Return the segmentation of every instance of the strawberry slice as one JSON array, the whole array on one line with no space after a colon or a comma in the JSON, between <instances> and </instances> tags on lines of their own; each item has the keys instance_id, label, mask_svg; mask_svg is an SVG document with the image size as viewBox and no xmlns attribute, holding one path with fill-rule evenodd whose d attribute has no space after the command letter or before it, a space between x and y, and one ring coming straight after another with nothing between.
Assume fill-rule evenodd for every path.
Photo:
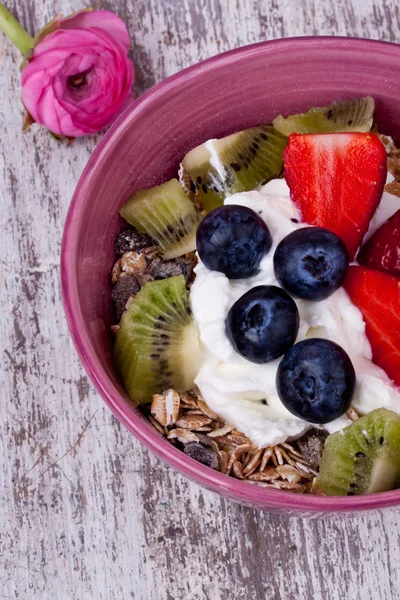
<instances>
[{"instance_id":1,"label":"strawberry slice","mask_svg":"<svg viewBox=\"0 0 400 600\"><path fill-rule=\"evenodd\" d=\"M400 280L388 274L358 266L351 266L344 284L345 289L352 301L360 310L366 324L366 333L372 348L374 362L386 371L387 375L400 387Z\"/></svg>"},{"instance_id":2,"label":"strawberry slice","mask_svg":"<svg viewBox=\"0 0 400 600\"><path fill-rule=\"evenodd\" d=\"M367 267L388 273L396 277L400 277L400 210L399 210L381 226L362 247L357 259L360 264Z\"/></svg>"},{"instance_id":3,"label":"strawberry slice","mask_svg":"<svg viewBox=\"0 0 400 600\"><path fill-rule=\"evenodd\" d=\"M334 134L290 134L286 149L283 154L286 181L290 189L291 198L301 213L304 222L329 229L341 237L346 245L352 261L367 231L371 219L381 199L386 178L387 168L387 160L385 148L376 135L369 133L336 133Z\"/></svg>"}]
</instances>

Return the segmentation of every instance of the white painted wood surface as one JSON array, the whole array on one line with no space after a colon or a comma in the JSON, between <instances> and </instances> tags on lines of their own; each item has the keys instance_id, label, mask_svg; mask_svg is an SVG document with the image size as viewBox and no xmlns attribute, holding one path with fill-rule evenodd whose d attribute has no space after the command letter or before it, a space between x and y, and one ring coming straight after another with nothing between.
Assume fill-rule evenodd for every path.
<instances>
[{"instance_id":1,"label":"white painted wood surface","mask_svg":"<svg viewBox=\"0 0 400 600\"><path fill-rule=\"evenodd\" d=\"M400 509L343 520L313 521L268 515L226 502L185 480L155 459L118 424L86 379L69 338L60 298L58 266L63 223L76 182L94 147L96 139L79 140L70 148L58 145L44 130L34 127L30 133L22 135L17 52L0 37L0 171L1 175L0 340L0 443L1 451L0 520L0 599L193 600L343 600L400 599ZM264 39L311 34L355 35L400 42L400 12L398 0L100 0L90 3L97 8L110 8L125 18L133 38L138 93L180 69L220 51ZM32 34L59 12L67 14L89 4L84 0L8 0L7 5Z\"/></svg>"}]
</instances>

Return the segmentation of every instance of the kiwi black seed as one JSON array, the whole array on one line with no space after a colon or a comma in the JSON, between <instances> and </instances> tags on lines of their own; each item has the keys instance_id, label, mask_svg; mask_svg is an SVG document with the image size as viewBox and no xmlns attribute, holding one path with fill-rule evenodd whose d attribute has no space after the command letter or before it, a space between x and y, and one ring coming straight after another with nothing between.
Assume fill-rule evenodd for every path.
<instances>
[{"instance_id":1,"label":"kiwi black seed","mask_svg":"<svg viewBox=\"0 0 400 600\"><path fill-rule=\"evenodd\" d=\"M252 190L258 185L280 175L282 168L282 153L287 141L285 137L277 131L270 125L263 125L238 132L217 140L212 140L195 148L185 156L182 165L183 172L189 175L196 186L197 192L204 208L207 212L223 204L224 198L233 193ZM217 155L219 163L217 167L213 155Z\"/></svg>"},{"instance_id":2,"label":"kiwi black seed","mask_svg":"<svg viewBox=\"0 0 400 600\"><path fill-rule=\"evenodd\" d=\"M198 211L179 183L177 179L173 179L163 184L149 189L141 190L134 194L120 210L120 215L140 232L153 238L160 247L160 251L164 259L172 259L195 250L195 234L200 218Z\"/></svg>"},{"instance_id":3,"label":"kiwi black seed","mask_svg":"<svg viewBox=\"0 0 400 600\"><path fill-rule=\"evenodd\" d=\"M328 495L355 495L387 491L398 487L400 483L400 416L394 412L384 408L380 408L372 411L342 430L328 436L325 443L319 473L316 484L317 489Z\"/></svg>"},{"instance_id":4,"label":"kiwi black seed","mask_svg":"<svg viewBox=\"0 0 400 600\"><path fill-rule=\"evenodd\" d=\"M124 383L127 392L132 401L138 404L149 403L152 399L152 395L169 388L184 390L191 389L199 367L199 349L196 329L192 319L188 313L188 302L183 274L169 278L146 283L123 314L117 336L114 353L116 364Z\"/></svg>"}]
</instances>

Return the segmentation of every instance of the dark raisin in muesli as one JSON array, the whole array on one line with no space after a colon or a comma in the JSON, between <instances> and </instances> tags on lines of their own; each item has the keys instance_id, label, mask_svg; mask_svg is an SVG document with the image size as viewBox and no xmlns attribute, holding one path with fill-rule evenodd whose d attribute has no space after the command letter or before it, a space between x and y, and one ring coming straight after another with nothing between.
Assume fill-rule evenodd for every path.
<instances>
[{"instance_id":1,"label":"dark raisin in muesli","mask_svg":"<svg viewBox=\"0 0 400 600\"><path fill-rule=\"evenodd\" d=\"M163 279L175 276L184 275L186 284L188 284L191 278L194 266L194 261L185 257L181 257L166 261L165 261L158 257L153 259L148 266L148 272L155 280Z\"/></svg>"},{"instance_id":2,"label":"dark raisin in muesli","mask_svg":"<svg viewBox=\"0 0 400 600\"><path fill-rule=\"evenodd\" d=\"M201 445L204 447L208 448L212 448L212 439L210 438L205 434L200 433L196 432L196 435L199 440Z\"/></svg>"},{"instance_id":3,"label":"dark raisin in muesli","mask_svg":"<svg viewBox=\"0 0 400 600\"><path fill-rule=\"evenodd\" d=\"M207 447L205 447L199 443L195 442L192 442L185 445L184 449L184 453L193 459L210 468L218 470L219 466L217 454L214 451Z\"/></svg>"},{"instance_id":4,"label":"dark raisin in muesli","mask_svg":"<svg viewBox=\"0 0 400 600\"><path fill-rule=\"evenodd\" d=\"M119 321L122 315L125 310L127 301L131 296L135 296L140 290L140 286L134 276L126 275L120 278L115 285L112 291L112 298L115 304L115 307L117 319Z\"/></svg>"},{"instance_id":5,"label":"dark raisin in muesli","mask_svg":"<svg viewBox=\"0 0 400 600\"><path fill-rule=\"evenodd\" d=\"M312 428L304 434L301 438L297 440L297 445L302 454L303 457L310 467L318 471L326 438L329 434L325 431L320 429Z\"/></svg>"},{"instance_id":6,"label":"dark raisin in muesli","mask_svg":"<svg viewBox=\"0 0 400 600\"><path fill-rule=\"evenodd\" d=\"M115 243L115 253L120 256L129 251L139 252L148 247L156 245L154 241L149 235L141 233L136 229L133 228L120 233L117 237Z\"/></svg>"}]
</instances>

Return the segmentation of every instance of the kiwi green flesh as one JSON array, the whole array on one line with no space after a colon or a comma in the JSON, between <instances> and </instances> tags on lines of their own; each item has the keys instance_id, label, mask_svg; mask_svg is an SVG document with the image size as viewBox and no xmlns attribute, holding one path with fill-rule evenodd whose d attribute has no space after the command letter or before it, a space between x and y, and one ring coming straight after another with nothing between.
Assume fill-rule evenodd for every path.
<instances>
[{"instance_id":1,"label":"kiwi green flesh","mask_svg":"<svg viewBox=\"0 0 400 600\"><path fill-rule=\"evenodd\" d=\"M191 388L199 367L199 350L196 330L191 316L183 275L146 283L123 314L115 345L114 354L115 361L124 383L125 388L131 400L138 405L150 402L154 394L169 388L187 390Z\"/></svg>"},{"instance_id":2,"label":"kiwi green flesh","mask_svg":"<svg viewBox=\"0 0 400 600\"><path fill-rule=\"evenodd\" d=\"M374 410L341 431L330 435L326 440L319 472L316 483L316 489L323 491L326 495L348 496L387 491L395 488L400 480L400 416L390 410L383 408Z\"/></svg>"},{"instance_id":3,"label":"kiwi green flesh","mask_svg":"<svg viewBox=\"0 0 400 600\"><path fill-rule=\"evenodd\" d=\"M285 118L281 115L274 119L273 124L278 131L287 136L293 133L305 134L312 133L347 132L369 132L374 122L375 103L373 97L367 96L367 97L338 101L327 107L315 107L304 113L291 115Z\"/></svg>"},{"instance_id":4,"label":"kiwi green flesh","mask_svg":"<svg viewBox=\"0 0 400 600\"><path fill-rule=\"evenodd\" d=\"M195 250L196 246L195 233L200 220L200 216L195 207L182 188L177 179L173 179L163 184L153 188L138 191L120 210L121 216L141 232L149 234L158 244L165 259L172 259Z\"/></svg>"},{"instance_id":5,"label":"kiwi green flesh","mask_svg":"<svg viewBox=\"0 0 400 600\"><path fill-rule=\"evenodd\" d=\"M282 170L282 153L288 140L270 125L265 125L248 129L217 140L210 141L219 159L221 167L217 170L210 162L211 154L204 144L191 151L184 159L182 163L184 170L188 172L196 186L198 195L206 212L222 205L225 198L234 193L252 190L257 186L279 176Z\"/></svg>"},{"instance_id":6,"label":"kiwi green flesh","mask_svg":"<svg viewBox=\"0 0 400 600\"><path fill-rule=\"evenodd\" d=\"M220 140L216 142L215 147L223 164L230 174L226 181L228 194L250 190L262 183L280 175L282 168L282 154L287 142L285 138L271 126L267 125L253 128L243 131L239 136L232 138L232 143L228 144L226 140Z\"/></svg>"}]
</instances>

